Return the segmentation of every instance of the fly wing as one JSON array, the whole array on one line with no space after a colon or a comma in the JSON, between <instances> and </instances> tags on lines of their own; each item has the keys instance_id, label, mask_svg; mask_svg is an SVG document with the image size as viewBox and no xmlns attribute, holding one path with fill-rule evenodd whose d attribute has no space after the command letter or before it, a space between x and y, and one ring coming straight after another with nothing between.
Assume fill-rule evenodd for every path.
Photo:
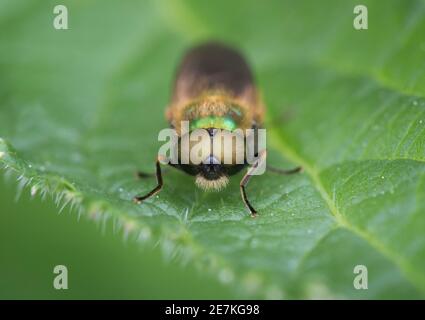
<instances>
[{"instance_id":1,"label":"fly wing","mask_svg":"<svg viewBox=\"0 0 425 320\"><path fill-rule=\"evenodd\" d=\"M222 90L230 94L235 98L247 98L242 96L251 92L254 87L254 82L252 73L247 63L244 58L240 53L233 49L218 43L207 43L196 47L187 52L178 70L172 100L172 104L177 104L181 101L192 99L199 97L203 92L208 91Z\"/></svg>"}]
</instances>

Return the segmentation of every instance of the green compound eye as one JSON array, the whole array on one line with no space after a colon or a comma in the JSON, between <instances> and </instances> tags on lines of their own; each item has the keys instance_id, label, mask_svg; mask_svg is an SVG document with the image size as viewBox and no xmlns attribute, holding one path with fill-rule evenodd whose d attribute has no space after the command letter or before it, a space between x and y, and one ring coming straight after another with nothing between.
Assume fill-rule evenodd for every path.
<instances>
[{"instance_id":1,"label":"green compound eye","mask_svg":"<svg viewBox=\"0 0 425 320\"><path fill-rule=\"evenodd\" d=\"M206 116L208 117L205 117L193 120L190 124L190 130L192 130L204 128L213 128L222 129L230 131L233 131L237 126L235 122L232 118L228 117Z\"/></svg>"}]
</instances>

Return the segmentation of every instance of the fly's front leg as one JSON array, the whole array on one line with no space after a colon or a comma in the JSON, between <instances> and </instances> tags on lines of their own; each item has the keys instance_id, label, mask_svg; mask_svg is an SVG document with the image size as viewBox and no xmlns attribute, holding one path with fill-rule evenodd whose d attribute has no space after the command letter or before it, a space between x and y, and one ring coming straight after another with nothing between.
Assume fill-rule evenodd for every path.
<instances>
[{"instance_id":1,"label":"fly's front leg","mask_svg":"<svg viewBox=\"0 0 425 320\"><path fill-rule=\"evenodd\" d=\"M240 183L240 188L242 199L245 205L251 213L251 217L256 217L257 213L257 212L251 204L247 196L246 191L245 189L253 174L257 169L260 164L266 159L266 152L265 150L260 153L260 154L257 160L256 161L249 169L242 179Z\"/></svg>"},{"instance_id":2,"label":"fly's front leg","mask_svg":"<svg viewBox=\"0 0 425 320\"><path fill-rule=\"evenodd\" d=\"M156 172L157 186L148 193L144 195L134 197L133 200L135 203L139 204L143 201L155 195L160 192L163 186L163 182L161 170L161 165L160 160L161 159L157 158L156 163Z\"/></svg>"}]
</instances>

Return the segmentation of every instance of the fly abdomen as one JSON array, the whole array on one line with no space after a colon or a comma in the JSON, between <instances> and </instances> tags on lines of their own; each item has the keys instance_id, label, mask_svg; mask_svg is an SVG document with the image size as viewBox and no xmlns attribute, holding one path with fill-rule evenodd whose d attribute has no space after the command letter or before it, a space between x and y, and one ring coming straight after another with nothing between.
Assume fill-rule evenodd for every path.
<instances>
[{"instance_id":1,"label":"fly abdomen","mask_svg":"<svg viewBox=\"0 0 425 320\"><path fill-rule=\"evenodd\" d=\"M225 46L217 43L207 43L194 48L187 52L178 70L174 90L174 95L173 99L178 100L182 98L196 98L206 91L225 91L237 98L254 85L252 73L247 63L241 54L234 49Z\"/></svg>"},{"instance_id":2,"label":"fly abdomen","mask_svg":"<svg viewBox=\"0 0 425 320\"><path fill-rule=\"evenodd\" d=\"M166 113L168 119L173 127L179 131L181 126L180 122L185 120L190 121L193 128L206 128L210 123L217 124L219 128L228 129L232 127L239 127L243 129L252 127L253 123L262 123L264 108L258 96L252 72L246 60L237 50L215 42L210 42L196 47L188 51L184 56L177 72L170 105Z\"/></svg>"}]
</instances>

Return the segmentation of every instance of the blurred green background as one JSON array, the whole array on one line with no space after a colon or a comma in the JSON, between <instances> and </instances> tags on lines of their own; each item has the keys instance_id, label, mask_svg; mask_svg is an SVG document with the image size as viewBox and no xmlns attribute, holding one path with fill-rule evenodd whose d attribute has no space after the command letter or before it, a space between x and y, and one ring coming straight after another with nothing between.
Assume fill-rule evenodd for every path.
<instances>
[{"instance_id":1,"label":"blurred green background","mask_svg":"<svg viewBox=\"0 0 425 320\"><path fill-rule=\"evenodd\" d=\"M0 299L215 299L223 299L232 297L228 289L221 286L207 275L200 274L190 266L182 266L179 262L165 261L158 249L141 248L139 244L131 240L125 241L122 234L114 234L112 226L108 223L103 230L99 225L82 217L79 221L76 213L69 213L68 208L58 215L58 209L49 198L42 202L39 197L31 198L28 188L24 191L18 202L14 201L17 191L15 182L6 182L2 179L0 185ZM56 290L53 286L53 267L60 264L68 266L69 290Z\"/></svg>"}]
</instances>

